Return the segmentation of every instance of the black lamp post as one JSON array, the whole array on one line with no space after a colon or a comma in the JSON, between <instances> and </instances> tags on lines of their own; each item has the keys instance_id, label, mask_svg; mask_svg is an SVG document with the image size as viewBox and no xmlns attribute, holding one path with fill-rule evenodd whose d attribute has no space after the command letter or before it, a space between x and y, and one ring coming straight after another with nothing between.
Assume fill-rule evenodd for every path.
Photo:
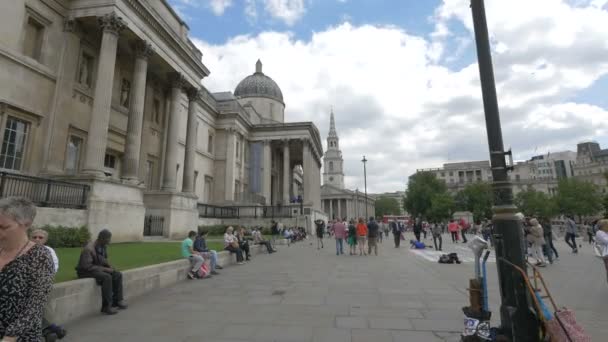
<instances>
[{"instance_id":1,"label":"black lamp post","mask_svg":"<svg viewBox=\"0 0 608 342\"><path fill-rule=\"evenodd\" d=\"M368 218L368 200L367 195L366 176L366 164L367 160L364 155L362 161L363 162L364 172L364 182L365 200L364 199L365 207L365 220L369 219Z\"/></svg>"},{"instance_id":2,"label":"black lamp post","mask_svg":"<svg viewBox=\"0 0 608 342\"><path fill-rule=\"evenodd\" d=\"M537 318L531 309L531 299L526 289L522 275L515 271L509 262L526 270L523 243L523 229L521 220L516 216L517 210L513 203L513 195L512 186L506 173L511 169L506 164L505 156L512 153L504 150L495 84L484 4L484 0L471 0L471 4L484 108L493 180L492 184L494 201L493 212L494 237L495 241L500 294L502 303L500 309L502 334L510 337L513 342L531 341L538 341L539 324Z\"/></svg>"}]
</instances>

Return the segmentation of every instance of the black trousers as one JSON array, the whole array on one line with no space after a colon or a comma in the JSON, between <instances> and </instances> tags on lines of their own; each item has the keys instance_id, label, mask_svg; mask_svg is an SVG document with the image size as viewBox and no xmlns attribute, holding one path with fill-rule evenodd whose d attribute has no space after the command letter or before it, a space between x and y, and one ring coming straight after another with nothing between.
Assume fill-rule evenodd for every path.
<instances>
[{"instance_id":1,"label":"black trousers","mask_svg":"<svg viewBox=\"0 0 608 342\"><path fill-rule=\"evenodd\" d=\"M450 232L452 240L452 242L456 242L457 240L457 234L459 233L455 232Z\"/></svg>"},{"instance_id":2,"label":"black trousers","mask_svg":"<svg viewBox=\"0 0 608 342\"><path fill-rule=\"evenodd\" d=\"M420 238L421 232L420 230L414 230L414 234L417 241L420 242Z\"/></svg>"},{"instance_id":3,"label":"black trousers","mask_svg":"<svg viewBox=\"0 0 608 342\"><path fill-rule=\"evenodd\" d=\"M250 258L250 250L249 245L247 241L244 242L239 244L239 245L241 249L245 254L246 259L249 260Z\"/></svg>"},{"instance_id":4,"label":"black trousers","mask_svg":"<svg viewBox=\"0 0 608 342\"><path fill-rule=\"evenodd\" d=\"M435 249L436 250L441 250L442 248L442 237L441 235L437 235L433 234L433 241ZM439 241L439 247L438 249L437 241Z\"/></svg>"},{"instance_id":5,"label":"black trousers","mask_svg":"<svg viewBox=\"0 0 608 342\"><path fill-rule=\"evenodd\" d=\"M225 246L227 247L223 248L231 253L235 253L236 255L237 262L241 262L243 261L243 257L242 250L239 248L235 248L234 246L230 245L229 246Z\"/></svg>"},{"instance_id":6,"label":"black trousers","mask_svg":"<svg viewBox=\"0 0 608 342\"><path fill-rule=\"evenodd\" d=\"M400 240L401 235L399 234L393 234L394 236L394 243L396 248L398 248L400 245L401 238Z\"/></svg>"},{"instance_id":7,"label":"black trousers","mask_svg":"<svg viewBox=\"0 0 608 342\"><path fill-rule=\"evenodd\" d=\"M78 273L78 278L92 278L96 279L97 284L101 286L102 298L102 308L111 306L123 300L123 295L122 272L116 271L110 273L99 271L95 272Z\"/></svg>"},{"instance_id":8,"label":"black trousers","mask_svg":"<svg viewBox=\"0 0 608 342\"><path fill-rule=\"evenodd\" d=\"M572 250L577 250L576 239L575 240L576 236L574 233L566 233L565 236L565 242L569 245Z\"/></svg>"},{"instance_id":9,"label":"black trousers","mask_svg":"<svg viewBox=\"0 0 608 342\"><path fill-rule=\"evenodd\" d=\"M463 243L467 243L466 232L465 230L462 230L461 233L463 241Z\"/></svg>"}]
</instances>

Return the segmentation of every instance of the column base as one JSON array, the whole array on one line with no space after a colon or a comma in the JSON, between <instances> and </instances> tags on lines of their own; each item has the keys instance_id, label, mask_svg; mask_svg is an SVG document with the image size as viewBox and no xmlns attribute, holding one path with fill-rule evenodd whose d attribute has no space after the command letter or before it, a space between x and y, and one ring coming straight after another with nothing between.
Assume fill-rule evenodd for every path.
<instances>
[{"instance_id":1,"label":"column base","mask_svg":"<svg viewBox=\"0 0 608 342\"><path fill-rule=\"evenodd\" d=\"M146 191L144 194L144 201L146 209L146 214L150 215L161 216L164 218L163 231L163 236L170 239L176 240L185 238L190 230L197 231L198 223L197 196L193 194L183 193L173 191Z\"/></svg>"}]
</instances>

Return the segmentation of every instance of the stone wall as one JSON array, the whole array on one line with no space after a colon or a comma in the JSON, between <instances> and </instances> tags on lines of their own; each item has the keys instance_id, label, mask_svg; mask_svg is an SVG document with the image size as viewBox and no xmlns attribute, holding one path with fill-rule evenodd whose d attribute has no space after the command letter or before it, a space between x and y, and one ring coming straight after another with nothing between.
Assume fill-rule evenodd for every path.
<instances>
[{"instance_id":1,"label":"stone wall","mask_svg":"<svg viewBox=\"0 0 608 342\"><path fill-rule=\"evenodd\" d=\"M49 321L59 324L64 324L86 316L100 314L101 304L101 289L96 284L94 279L79 279L71 281L55 284L46 309L46 317ZM167 287L186 280L189 262L184 259L130 270L123 271L123 282L124 298L128 300L145 294L151 291ZM219 251L217 263L225 267L236 263L235 256L225 251ZM251 247L250 252L254 255L267 252L264 247L256 245ZM236 270L226 270L227 273ZM193 280L197 282L206 280Z\"/></svg>"},{"instance_id":2,"label":"stone wall","mask_svg":"<svg viewBox=\"0 0 608 342\"><path fill-rule=\"evenodd\" d=\"M46 225L72 227L80 227L86 225L87 221L88 211L84 209L50 208L37 207L37 214L33 224L34 227L40 227Z\"/></svg>"}]
</instances>

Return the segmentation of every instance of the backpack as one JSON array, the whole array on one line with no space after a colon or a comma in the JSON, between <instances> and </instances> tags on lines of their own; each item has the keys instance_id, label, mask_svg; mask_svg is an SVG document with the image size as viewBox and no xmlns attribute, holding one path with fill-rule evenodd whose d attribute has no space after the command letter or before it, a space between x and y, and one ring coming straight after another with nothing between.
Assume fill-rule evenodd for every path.
<instances>
[{"instance_id":1,"label":"backpack","mask_svg":"<svg viewBox=\"0 0 608 342\"><path fill-rule=\"evenodd\" d=\"M203 278L207 277L210 273L210 269L208 265L205 263L204 262L200 269L198 273L199 278L203 279Z\"/></svg>"}]
</instances>

